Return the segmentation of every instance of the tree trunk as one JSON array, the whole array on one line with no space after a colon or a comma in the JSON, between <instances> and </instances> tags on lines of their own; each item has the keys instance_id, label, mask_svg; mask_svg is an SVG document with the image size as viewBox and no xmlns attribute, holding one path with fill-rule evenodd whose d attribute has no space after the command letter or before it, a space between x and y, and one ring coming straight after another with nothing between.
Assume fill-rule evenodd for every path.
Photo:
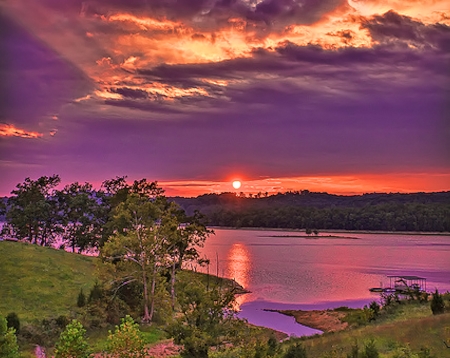
<instances>
[{"instance_id":1,"label":"tree trunk","mask_svg":"<svg viewBox=\"0 0 450 358\"><path fill-rule=\"evenodd\" d=\"M152 313L150 316L149 309L149 301L147 283L147 276L145 271L145 267L146 266L142 267L143 273L143 279L144 299L144 313L143 322L151 322L152 318Z\"/></svg>"},{"instance_id":2,"label":"tree trunk","mask_svg":"<svg viewBox=\"0 0 450 358\"><path fill-rule=\"evenodd\" d=\"M151 300L150 305L149 322L151 322L153 318L154 310L155 297L156 283L156 275L157 271L156 262L154 264L153 271L151 289Z\"/></svg>"},{"instance_id":3,"label":"tree trunk","mask_svg":"<svg viewBox=\"0 0 450 358\"><path fill-rule=\"evenodd\" d=\"M176 277L175 279L176 269L175 271L176 265L175 260L174 260L172 265L171 284L171 291L172 307L172 311L175 311L175 283Z\"/></svg>"}]
</instances>

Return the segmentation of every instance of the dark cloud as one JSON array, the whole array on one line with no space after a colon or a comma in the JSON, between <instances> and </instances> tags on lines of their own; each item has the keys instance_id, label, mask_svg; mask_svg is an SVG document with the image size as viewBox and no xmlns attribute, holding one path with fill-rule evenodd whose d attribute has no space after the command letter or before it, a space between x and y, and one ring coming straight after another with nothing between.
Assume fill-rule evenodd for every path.
<instances>
[{"instance_id":1,"label":"dark cloud","mask_svg":"<svg viewBox=\"0 0 450 358\"><path fill-rule=\"evenodd\" d=\"M393 42L398 41L422 47L431 47L448 52L450 49L450 27L444 24L434 24L426 25L407 16L401 15L392 10L382 15L377 15L362 22L361 27L369 30L371 35L374 40L383 43Z\"/></svg>"},{"instance_id":2,"label":"dark cloud","mask_svg":"<svg viewBox=\"0 0 450 358\"><path fill-rule=\"evenodd\" d=\"M224 26L228 26L230 18L239 18L257 26L283 27L289 24L311 24L320 20L327 14L341 7L348 6L346 0L265 0L254 6L251 1L237 0L134 0L129 1L117 0L66 0L61 2L57 0L42 0L48 7L57 11L77 13L85 16L108 15L114 12L127 12L141 16L146 15L158 18L166 18L173 21L181 21L195 27L211 28Z\"/></svg>"},{"instance_id":3,"label":"dark cloud","mask_svg":"<svg viewBox=\"0 0 450 358\"><path fill-rule=\"evenodd\" d=\"M127 87L119 87L117 88L112 88L109 90L113 93L116 93L128 98L135 99L147 99L149 96L147 92L139 89L134 89Z\"/></svg>"}]
</instances>

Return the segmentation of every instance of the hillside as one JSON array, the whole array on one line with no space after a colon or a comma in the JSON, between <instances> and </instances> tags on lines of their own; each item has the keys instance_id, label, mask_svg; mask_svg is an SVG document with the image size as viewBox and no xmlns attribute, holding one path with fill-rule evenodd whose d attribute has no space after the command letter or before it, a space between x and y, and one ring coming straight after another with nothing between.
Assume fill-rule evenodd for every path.
<instances>
[{"instance_id":1,"label":"hillside","mask_svg":"<svg viewBox=\"0 0 450 358\"><path fill-rule=\"evenodd\" d=\"M385 194L377 193L347 196L302 191L284 193L268 196L237 196L233 193L211 194L204 195L194 198L171 198L177 203L190 215L196 210L206 215L209 225L216 226L239 227L259 227L272 228L342 230L406 231L439 232L450 232L450 192L400 194L396 193Z\"/></svg>"},{"instance_id":2,"label":"hillside","mask_svg":"<svg viewBox=\"0 0 450 358\"><path fill-rule=\"evenodd\" d=\"M95 284L95 264L96 258L84 256L50 248L16 242L0 241L0 315L6 316L10 311L18 314L22 321L29 322L36 319L40 320L49 317L54 317L65 314L76 305L77 296L81 288L86 292Z\"/></svg>"}]
</instances>

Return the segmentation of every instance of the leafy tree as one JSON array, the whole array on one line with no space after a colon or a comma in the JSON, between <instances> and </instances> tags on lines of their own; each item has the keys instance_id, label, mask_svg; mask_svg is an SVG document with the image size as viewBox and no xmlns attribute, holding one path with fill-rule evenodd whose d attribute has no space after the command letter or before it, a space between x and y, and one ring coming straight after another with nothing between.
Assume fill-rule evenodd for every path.
<instances>
[{"instance_id":1,"label":"leafy tree","mask_svg":"<svg viewBox=\"0 0 450 358\"><path fill-rule=\"evenodd\" d=\"M143 358L147 355L145 353L144 343L142 339L138 324L134 322L133 318L128 315L122 319L121 325L116 327L114 332L109 331L109 333L106 344L107 348L107 352L118 358Z\"/></svg>"},{"instance_id":2,"label":"leafy tree","mask_svg":"<svg viewBox=\"0 0 450 358\"><path fill-rule=\"evenodd\" d=\"M436 290L432 295L432 299L430 304L432 312L434 315L444 313L445 309L445 303L443 298L442 295L440 295L437 289Z\"/></svg>"},{"instance_id":3,"label":"leafy tree","mask_svg":"<svg viewBox=\"0 0 450 358\"><path fill-rule=\"evenodd\" d=\"M188 218L176 204L168 202L161 189L154 183L149 183L144 179L134 182L132 186L127 186L121 178L117 182L107 183L109 190L115 190L124 200L116 206L110 224L114 232L101 249L101 255L105 264L105 275L110 277L111 288L116 292L123 291L125 286L134 285L139 285L143 296L142 305L144 311L143 322L151 322L154 316L156 299L163 294L162 285L164 284L163 275L170 278L170 291L173 310L175 306L175 290L176 274L181 268L184 262L198 258L198 247L202 246L207 236L211 233L202 222L201 216L197 213Z\"/></svg>"},{"instance_id":4,"label":"leafy tree","mask_svg":"<svg viewBox=\"0 0 450 358\"><path fill-rule=\"evenodd\" d=\"M108 218L107 213L109 209L104 203L104 198L101 192L97 192L93 190L92 185L88 183L82 184L76 182L69 185L65 186L63 190L56 192L60 212L62 218L61 223L63 228L62 237L64 241L71 247L73 252L78 248L78 252L82 252L89 248L98 247L100 243L103 226L105 225Z\"/></svg>"},{"instance_id":5,"label":"leafy tree","mask_svg":"<svg viewBox=\"0 0 450 358\"><path fill-rule=\"evenodd\" d=\"M19 358L19 350L15 333L15 328L7 328L7 321L4 317L0 316L0 357L5 358Z\"/></svg>"},{"instance_id":6,"label":"leafy tree","mask_svg":"<svg viewBox=\"0 0 450 358\"><path fill-rule=\"evenodd\" d=\"M208 290L199 280L192 282L179 282L178 297L178 301L180 308L180 313L169 326L168 331L174 339L174 342L183 346L180 356L186 358L203 358L208 357L209 347L221 348L225 343L232 342L238 343L243 337L239 333L241 322L235 318L235 312L233 308L234 298L234 294L230 291L222 290L218 287Z\"/></svg>"},{"instance_id":7,"label":"leafy tree","mask_svg":"<svg viewBox=\"0 0 450 358\"><path fill-rule=\"evenodd\" d=\"M161 208L151 199L134 194L130 194L125 201L117 207L115 219L119 222L122 228L109 238L101 250L101 255L107 264L106 269L112 277L112 286L117 291L122 287L137 281L143 287L143 303L144 311L143 322L149 322L153 319L154 297L159 271L162 267L160 260L163 254L163 244L158 233L158 224L157 220L160 216Z\"/></svg>"},{"instance_id":8,"label":"leafy tree","mask_svg":"<svg viewBox=\"0 0 450 358\"><path fill-rule=\"evenodd\" d=\"M16 189L11 192L13 195L8 200L8 211L6 217L7 223L13 228L13 232L16 237L20 239L26 239L33 243L39 244L43 246L48 246L61 231L59 223L61 218L58 211L57 201L55 199L53 190L60 182L60 178L57 174L50 177L44 176L34 180L26 178L24 182L17 184Z\"/></svg>"},{"instance_id":9,"label":"leafy tree","mask_svg":"<svg viewBox=\"0 0 450 358\"><path fill-rule=\"evenodd\" d=\"M86 358L90 356L88 345L85 336L86 332L81 323L76 320L72 320L72 322L67 325L65 329L61 334L59 340L56 344L55 351L55 358Z\"/></svg>"}]
</instances>

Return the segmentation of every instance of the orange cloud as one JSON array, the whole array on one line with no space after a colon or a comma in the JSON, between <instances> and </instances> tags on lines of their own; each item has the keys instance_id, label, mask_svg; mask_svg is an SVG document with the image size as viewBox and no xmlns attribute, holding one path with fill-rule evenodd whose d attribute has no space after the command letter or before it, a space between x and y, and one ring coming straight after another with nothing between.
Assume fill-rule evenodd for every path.
<instances>
[{"instance_id":1,"label":"orange cloud","mask_svg":"<svg viewBox=\"0 0 450 358\"><path fill-rule=\"evenodd\" d=\"M43 134L38 132L28 131L18 128L13 125L4 123L0 123L0 137L11 137L32 138L39 138L43 136Z\"/></svg>"}]
</instances>

